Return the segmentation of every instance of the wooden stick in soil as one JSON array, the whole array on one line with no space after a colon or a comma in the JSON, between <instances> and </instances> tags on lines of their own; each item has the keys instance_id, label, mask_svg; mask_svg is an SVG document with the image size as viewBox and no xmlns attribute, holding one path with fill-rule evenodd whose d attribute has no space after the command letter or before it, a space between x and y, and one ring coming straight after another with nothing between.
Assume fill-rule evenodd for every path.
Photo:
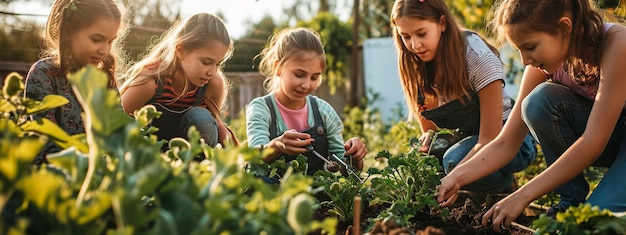
<instances>
[{"instance_id":1,"label":"wooden stick in soil","mask_svg":"<svg viewBox=\"0 0 626 235\"><path fill-rule=\"evenodd\" d=\"M358 235L360 234L360 225L361 197L357 196L354 199L354 206L353 211L354 217L352 229L353 229L353 233L351 234Z\"/></svg>"}]
</instances>

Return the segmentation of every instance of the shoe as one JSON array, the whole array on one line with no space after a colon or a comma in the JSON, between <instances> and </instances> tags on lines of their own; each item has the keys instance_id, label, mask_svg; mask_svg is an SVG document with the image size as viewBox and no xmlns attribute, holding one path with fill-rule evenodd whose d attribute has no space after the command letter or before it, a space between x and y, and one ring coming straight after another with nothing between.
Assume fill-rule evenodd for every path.
<instances>
[{"instance_id":1,"label":"shoe","mask_svg":"<svg viewBox=\"0 0 626 235\"><path fill-rule=\"evenodd\" d=\"M553 205L547 209L546 214L549 218L556 219L556 216L558 212L562 212L566 211L569 207L574 206L576 206L582 202L577 203L564 201L562 201L555 205Z\"/></svg>"}]
</instances>

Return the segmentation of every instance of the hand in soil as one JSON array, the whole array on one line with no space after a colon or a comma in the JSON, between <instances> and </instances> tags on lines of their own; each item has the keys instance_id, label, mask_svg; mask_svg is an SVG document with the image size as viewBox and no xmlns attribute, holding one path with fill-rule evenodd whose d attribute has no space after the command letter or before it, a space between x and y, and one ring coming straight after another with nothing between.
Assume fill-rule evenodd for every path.
<instances>
[{"instance_id":1,"label":"hand in soil","mask_svg":"<svg viewBox=\"0 0 626 235\"><path fill-rule=\"evenodd\" d=\"M510 228L512 222L528 207L528 203L524 203L528 200L519 197L517 191L515 193L511 194L493 205L485 214L482 219L482 226L491 226L493 230L500 233L505 229Z\"/></svg>"}]
</instances>

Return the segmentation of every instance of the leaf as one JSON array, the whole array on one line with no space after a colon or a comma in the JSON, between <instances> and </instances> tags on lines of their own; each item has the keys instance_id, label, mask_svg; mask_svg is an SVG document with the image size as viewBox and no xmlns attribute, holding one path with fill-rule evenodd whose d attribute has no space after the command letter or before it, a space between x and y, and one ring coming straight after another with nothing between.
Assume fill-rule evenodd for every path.
<instances>
[{"instance_id":1,"label":"leaf","mask_svg":"<svg viewBox=\"0 0 626 235\"><path fill-rule=\"evenodd\" d=\"M43 210L50 209L49 213L55 210L55 205L47 205L50 203L55 204L55 201L58 196L64 182L63 178L55 174L48 172L45 170L39 170L30 175L27 176L22 179L17 186L17 188L22 190L25 198L33 202L39 209Z\"/></svg>"},{"instance_id":2,"label":"leaf","mask_svg":"<svg viewBox=\"0 0 626 235\"><path fill-rule=\"evenodd\" d=\"M87 223L98 219L104 216L108 212L111 207L111 195L106 192L100 192L95 194L93 198L84 203L78 208L73 208L74 210L78 210L77 216L73 219L80 225L87 224Z\"/></svg>"},{"instance_id":3,"label":"leaf","mask_svg":"<svg viewBox=\"0 0 626 235\"><path fill-rule=\"evenodd\" d=\"M46 118L41 118L41 119L24 123L21 127L26 132L33 132L50 137L53 142L63 149L65 149L74 146L81 152L87 152L88 148L81 140L85 136L80 134L78 135L71 136L68 134L55 123L50 120Z\"/></svg>"},{"instance_id":4,"label":"leaf","mask_svg":"<svg viewBox=\"0 0 626 235\"><path fill-rule=\"evenodd\" d=\"M3 113L8 113L16 111L16 107L11 103L6 100L2 99L0 99L0 112Z\"/></svg>"},{"instance_id":5,"label":"leaf","mask_svg":"<svg viewBox=\"0 0 626 235\"><path fill-rule=\"evenodd\" d=\"M67 76L72 84L72 86L84 110L87 129L92 129L87 131L93 131L99 135L108 136L112 133L133 121L131 117L123 112L118 91L107 87L108 82L108 78L107 74L92 65L88 65L74 73Z\"/></svg>"},{"instance_id":6,"label":"leaf","mask_svg":"<svg viewBox=\"0 0 626 235\"><path fill-rule=\"evenodd\" d=\"M50 165L61 169L70 174L73 182L75 183L79 183L83 181L85 177L88 167L88 159L86 155L76 151L75 147L70 147L60 152L47 155L46 158Z\"/></svg>"},{"instance_id":7,"label":"leaf","mask_svg":"<svg viewBox=\"0 0 626 235\"><path fill-rule=\"evenodd\" d=\"M16 72L13 72L9 74L8 75L4 80L3 92L5 96L9 96L10 97L19 95L24 89L25 87L23 82L23 78L20 74Z\"/></svg>"},{"instance_id":8,"label":"leaf","mask_svg":"<svg viewBox=\"0 0 626 235\"><path fill-rule=\"evenodd\" d=\"M14 122L8 119L2 118L0 118L0 130L3 132L2 135L6 135L7 132L13 134L17 136L18 135L22 133L22 129Z\"/></svg>"},{"instance_id":9,"label":"leaf","mask_svg":"<svg viewBox=\"0 0 626 235\"><path fill-rule=\"evenodd\" d=\"M68 103L70 103L68 99L62 96L58 95L51 95L53 94L44 96L43 101L37 101L25 98L23 103L26 108L26 115L34 114L43 111L59 107Z\"/></svg>"}]
</instances>

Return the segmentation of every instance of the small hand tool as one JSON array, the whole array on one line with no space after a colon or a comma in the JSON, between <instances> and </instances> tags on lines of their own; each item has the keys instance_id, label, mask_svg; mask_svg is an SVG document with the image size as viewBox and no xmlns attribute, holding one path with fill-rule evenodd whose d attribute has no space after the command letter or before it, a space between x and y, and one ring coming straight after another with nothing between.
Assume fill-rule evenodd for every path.
<instances>
[{"instance_id":1,"label":"small hand tool","mask_svg":"<svg viewBox=\"0 0 626 235\"><path fill-rule=\"evenodd\" d=\"M364 183L360 176L355 171L353 166L347 164L334 154L330 155L338 162L344 166L348 172L356 177L362 183Z\"/></svg>"},{"instance_id":2,"label":"small hand tool","mask_svg":"<svg viewBox=\"0 0 626 235\"><path fill-rule=\"evenodd\" d=\"M314 149L312 145L308 145L307 144L306 149L310 151L316 156L322 160L327 164L332 164L332 162L326 158L324 157L316 151Z\"/></svg>"}]
</instances>

